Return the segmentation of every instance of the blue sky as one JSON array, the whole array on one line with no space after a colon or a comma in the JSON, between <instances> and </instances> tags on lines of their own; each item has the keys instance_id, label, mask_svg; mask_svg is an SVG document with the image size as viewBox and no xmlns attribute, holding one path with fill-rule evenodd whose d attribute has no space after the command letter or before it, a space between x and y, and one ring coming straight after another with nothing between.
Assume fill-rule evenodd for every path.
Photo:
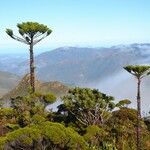
<instances>
[{"instance_id":1,"label":"blue sky","mask_svg":"<svg viewBox=\"0 0 150 150\"><path fill-rule=\"evenodd\" d=\"M126 44L133 43L137 42L144 43L150 42L150 0L24 0L26 1L20 0L5 0L0 2L1 10L0 16L1 20L0 27L0 49L12 49L17 52L17 48L26 48L26 46L12 39L5 34L5 28L12 28L17 34L16 24L21 22L30 21L36 21L47 25L54 31L51 35L35 47L40 48L53 48L63 46L89 46L93 47L102 46L109 46L119 44Z\"/></svg>"}]
</instances>

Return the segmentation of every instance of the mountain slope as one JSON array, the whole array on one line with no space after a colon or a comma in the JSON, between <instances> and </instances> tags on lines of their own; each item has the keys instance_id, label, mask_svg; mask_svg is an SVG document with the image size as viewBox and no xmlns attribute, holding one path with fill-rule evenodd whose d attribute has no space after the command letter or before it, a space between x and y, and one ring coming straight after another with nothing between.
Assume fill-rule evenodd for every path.
<instances>
[{"instance_id":1,"label":"mountain slope","mask_svg":"<svg viewBox=\"0 0 150 150\"><path fill-rule=\"evenodd\" d=\"M35 82L35 88L37 92L47 93L50 92L54 94L59 97L60 96L66 94L69 89L68 87L57 81L53 82L49 82L43 83L41 81L37 80ZM24 77L19 83L16 87L9 92L2 96L4 97L0 98L3 100L7 100L11 98L14 98L18 96L24 96L29 94L30 81L30 77L29 74L25 75Z\"/></svg>"},{"instance_id":2,"label":"mountain slope","mask_svg":"<svg viewBox=\"0 0 150 150\"><path fill-rule=\"evenodd\" d=\"M64 83L79 85L85 85L88 83L99 82L109 76L115 74L122 69L123 66L130 64L150 64L150 44L132 44L130 45L121 45L115 46L108 48L94 48L66 47L62 47L51 51L45 52L35 57L35 62L37 77L41 80L43 80L47 82L52 81L60 81ZM29 64L28 60L24 61L24 59L20 60L21 55L17 62L12 58L11 65L8 60L9 67L3 67L0 60L0 69L3 70L4 68L8 71L23 76L29 72ZM3 63L6 64L8 63Z\"/></svg>"},{"instance_id":3,"label":"mountain slope","mask_svg":"<svg viewBox=\"0 0 150 150\"><path fill-rule=\"evenodd\" d=\"M35 57L36 65L36 70L37 76L40 80L49 81L60 81L64 83L66 83L78 85L85 85L94 82L99 82L105 78L109 76L118 72L124 65L136 63L149 63L150 61L149 56L150 45L148 44L131 44L133 45L123 46L125 45L116 46L108 48L88 48L68 47L64 47L43 53ZM27 73L29 68L28 63L27 61L18 65L20 66L13 70L22 75Z\"/></svg>"},{"instance_id":4,"label":"mountain slope","mask_svg":"<svg viewBox=\"0 0 150 150\"><path fill-rule=\"evenodd\" d=\"M150 64L150 44L133 44L131 45L123 45L115 46L108 48L90 48L68 47L64 47L56 49L55 50L46 52L39 55L35 58L36 62L36 69L37 75L40 80L49 81L60 81L64 83L66 83L78 85L84 85L95 82L99 82L109 76L115 74L122 69L123 66L130 64ZM18 74L22 74L22 75L28 72L28 64L29 63L25 62L19 65L19 70L17 67L16 71Z\"/></svg>"},{"instance_id":5,"label":"mountain slope","mask_svg":"<svg viewBox=\"0 0 150 150\"><path fill-rule=\"evenodd\" d=\"M18 82L20 79L20 77L14 74L8 72L4 72L0 71L0 96L6 93L16 86Z\"/></svg>"}]
</instances>

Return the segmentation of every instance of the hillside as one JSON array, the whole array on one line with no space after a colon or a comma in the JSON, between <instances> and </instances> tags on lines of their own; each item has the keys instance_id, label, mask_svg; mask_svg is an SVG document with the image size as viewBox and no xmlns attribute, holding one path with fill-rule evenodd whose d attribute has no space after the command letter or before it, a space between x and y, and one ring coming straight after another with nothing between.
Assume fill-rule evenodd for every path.
<instances>
[{"instance_id":1,"label":"hillside","mask_svg":"<svg viewBox=\"0 0 150 150\"><path fill-rule=\"evenodd\" d=\"M4 72L0 71L0 96L3 95L15 87L20 79L20 77L14 74L8 72Z\"/></svg>"},{"instance_id":2,"label":"hillside","mask_svg":"<svg viewBox=\"0 0 150 150\"><path fill-rule=\"evenodd\" d=\"M52 82L48 82L44 83L40 81L36 80L35 83L35 87L37 92L47 93L50 92L54 94L59 97L60 96L66 94L69 89L68 87L57 81ZM24 76L24 77L19 83L16 87L9 92L2 96L4 97L0 98L3 100L7 100L11 98L13 98L19 96L23 96L28 95L29 91L30 83L30 78L29 78L30 76L28 74Z\"/></svg>"}]
</instances>

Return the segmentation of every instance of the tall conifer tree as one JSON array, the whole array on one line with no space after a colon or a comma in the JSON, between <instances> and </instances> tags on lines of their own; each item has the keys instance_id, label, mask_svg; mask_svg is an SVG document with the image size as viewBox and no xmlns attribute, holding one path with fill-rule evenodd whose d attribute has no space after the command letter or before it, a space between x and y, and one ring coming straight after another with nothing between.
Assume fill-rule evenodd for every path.
<instances>
[{"instance_id":1,"label":"tall conifer tree","mask_svg":"<svg viewBox=\"0 0 150 150\"><path fill-rule=\"evenodd\" d=\"M145 77L149 75L150 75L150 66L141 66L137 65L133 66L134 65L130 65L123 68L125 69L125 70L136 77L137 81L137 150L141 150L141 146L140 131L141 133L140 127L141 111L141 80Z\"/></svg>"},{"instance_id":2,"label":"tall conifer tree","mask_svg":"<svg viewBox=\"0 0 150 150\"><path fill-rule=\"evenodd\" d=\"M24 22L20 24L17 24L18 30L21 36L21 37L14 35L13 31L10 29L6 29L6 33L12 38L13 38L13 39L26 44L29 45L30 59L30 83L32 91L33 94L35 91L35 73L34 58L34 54L33 49L34 45L38 43L46 37L51 34L52 30L47 27L46 25L40 24L36 22Z\"/></svg>"}]
</instances>

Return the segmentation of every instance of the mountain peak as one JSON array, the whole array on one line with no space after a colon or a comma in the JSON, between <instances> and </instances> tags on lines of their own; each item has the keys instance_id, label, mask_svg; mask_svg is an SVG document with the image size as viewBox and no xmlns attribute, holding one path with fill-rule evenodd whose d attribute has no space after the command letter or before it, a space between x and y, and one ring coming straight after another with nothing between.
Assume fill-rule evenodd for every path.
<instances>
[{"instance_id":1,"label":"mountain peak","mask_svg":"<svg viewBox=\"0 0 150 150\"><path fill-rule=\"evenodd\" d=\"M36 80L35 83L35 88L37 92L48 93L50 92L51 93L55 94L56 96L60 96L67 93L69 89L69 88L62 83L57 81L50 82L46 82L44 83L38 80ZM30 82L30 75L28 74L26 74L19 83L16 87L2 97L3 100L7 100L11 98L14 98L18 96L24 96L29 94Z\"/></svg>"}]
</instances>

